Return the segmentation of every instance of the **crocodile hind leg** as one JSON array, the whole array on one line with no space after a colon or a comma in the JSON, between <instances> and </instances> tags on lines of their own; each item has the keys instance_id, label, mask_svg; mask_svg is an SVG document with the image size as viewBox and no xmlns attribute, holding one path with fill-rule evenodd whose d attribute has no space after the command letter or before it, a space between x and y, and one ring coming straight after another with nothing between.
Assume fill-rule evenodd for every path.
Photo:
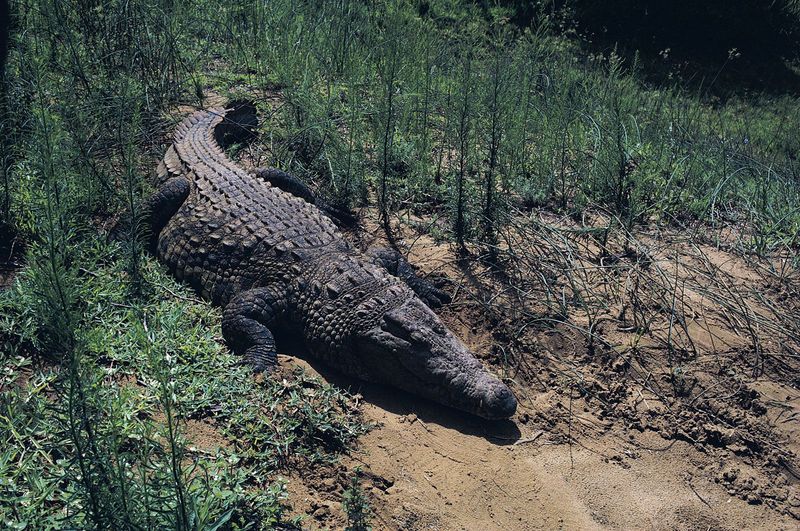
<instances>
[{"instance_id":1,"label":"crocodile hind leg","mask_svg":"<svg viewBox=\"0 0 800 531\"><path fill-rule=\"evenodd\" d=\"M392 275L397 277L405 282L418 296L424 300L429 307L436 308L450 302L451 298L449 294L442 290L436 287L428 281L418 276L413 268L405 259L402 255L393 249L379 247L370 249L367 254L375 264L385 269Z\"/></svg>"},{"instance_id":2,"label":"crocodile hind leg","mask_svg":"<svg viewBox=\"0 0 800 531\"><path fill-rule=\"evenodd\" d=\"M277 365L277 357L275 341L272 333L269 328L282 316L286 308L286 295L281 289L270 287L262 287L244 291L232 299L224 309L222 321L222 333L229 346L235 353L243 356L242 362L251 366L255 372L268 372Z\"/></svg>"},{"instance_id":3,"label":"crocodile hind leg","mask_svg":"<svg viewBox=\"0 0 800 531\"><path fill-rule=\"evenodd\" d=\"M299 198L303 199L307 202L316 206L325 214L330 218L342 224L349 226L355 225L357 221L357 217L352 213L344 209L333 206L324 201L317 198L313 191L300 179L290 174L274 168L260 168L255 171L256 176L270 183L275 187Z\"/></svg>"}]
</instances>

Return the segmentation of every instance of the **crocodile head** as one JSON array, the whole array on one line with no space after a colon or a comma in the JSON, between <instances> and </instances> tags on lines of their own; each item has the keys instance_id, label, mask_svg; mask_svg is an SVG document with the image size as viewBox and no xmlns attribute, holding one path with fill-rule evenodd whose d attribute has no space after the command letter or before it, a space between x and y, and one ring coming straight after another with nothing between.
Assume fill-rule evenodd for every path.
<instances>
[{"instance_id":1,"label":"crocodile head","mask_svg":"<svg viewBox=\"0 0 800 531\"><path fill-rule=\"evenodd\" d=\"M517 401L506 385L488 372L468 349L421 300L410 293L403 303L366 322L356 333L356 342L361 363L370 379L391 385L451 407L488 419L507 419L515 413ZM368 303L367 311L372 310Z\"/></svg>"}]
</instances>

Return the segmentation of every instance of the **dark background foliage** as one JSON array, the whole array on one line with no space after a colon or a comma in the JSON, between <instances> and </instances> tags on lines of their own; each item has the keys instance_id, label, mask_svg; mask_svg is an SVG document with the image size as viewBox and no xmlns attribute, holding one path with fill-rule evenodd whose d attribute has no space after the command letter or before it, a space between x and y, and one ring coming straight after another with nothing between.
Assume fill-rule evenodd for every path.
<instances>
[{"instance_id":1,"label":"dark background foliage","mask_svg":"<svg viewBox=\"0 0 800 531\"><path fill-rule=\"evenodd\" d=\"M678 68L688 81L719 81L723 92L731 90L733 83L744 83L744 87L796 92L800 86L797 76L785 63L797 58L800 47L800 21L797 2L793 0L762 1L757 0L608 0L600 2L592 0L559 0L536 2L510 0L514 13L513 22L526 27L546 15L560 18L563 30L578 32L584 45L591 50L606 52L613 50L630 59L636 55L653 79L672 79ZM724 65L722 76L716 75Z\"/></svg>"}]
</instances>

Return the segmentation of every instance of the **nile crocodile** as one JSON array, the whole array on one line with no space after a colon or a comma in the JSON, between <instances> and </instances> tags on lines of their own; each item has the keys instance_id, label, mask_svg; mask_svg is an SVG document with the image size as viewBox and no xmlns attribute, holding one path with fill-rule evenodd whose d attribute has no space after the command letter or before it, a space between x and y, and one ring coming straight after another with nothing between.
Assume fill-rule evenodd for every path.
<instances>
[{"instance_id":1,"label":"nile crocodile","mask_svg":"<svg viewBox=\"0 0 800 531\"><path fill-rule=\"evenodd\" d=\"M231 161L222 151L238 124L255 122L255 109L246 105L233 109L212 109L195 112L180 124L159 168L160 187L144 204L157 255L177 277L189 283L210 302L224 307L221 331L229 347L257 371L267 371L278 362L272 329L280 328L302 339L312 356L342 372L365 380L387 384L488 419L509 418L516 410L516 400L505 384L489 373L429 307L448 300L444 293L417 276L398 253L384 249L362 254L345 241L334 222L315 205L313 195L302 182L281 171L270 169L249 173Z\"/></svg>"}]
</instances>

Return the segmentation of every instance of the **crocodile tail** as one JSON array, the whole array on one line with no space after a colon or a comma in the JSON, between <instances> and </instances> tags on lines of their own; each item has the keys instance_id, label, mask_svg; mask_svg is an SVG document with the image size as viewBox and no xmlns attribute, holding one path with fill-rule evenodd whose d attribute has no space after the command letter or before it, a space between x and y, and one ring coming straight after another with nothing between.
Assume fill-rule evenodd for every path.
<instances>
[{"instance_id":1,"label":"crocodile tail","mask_svg":"<svg viewBox=\"0 0 800 531\"><path fill-rule=\"evenodd\" d=\"M255 136L258 125L258 120L256 108L254 102L247 100L235 100L230 102L226 107L224 120L216 127L214 132L217 143L224 149L232 144L252 141Z\"/></svg>"}]
</instances>

